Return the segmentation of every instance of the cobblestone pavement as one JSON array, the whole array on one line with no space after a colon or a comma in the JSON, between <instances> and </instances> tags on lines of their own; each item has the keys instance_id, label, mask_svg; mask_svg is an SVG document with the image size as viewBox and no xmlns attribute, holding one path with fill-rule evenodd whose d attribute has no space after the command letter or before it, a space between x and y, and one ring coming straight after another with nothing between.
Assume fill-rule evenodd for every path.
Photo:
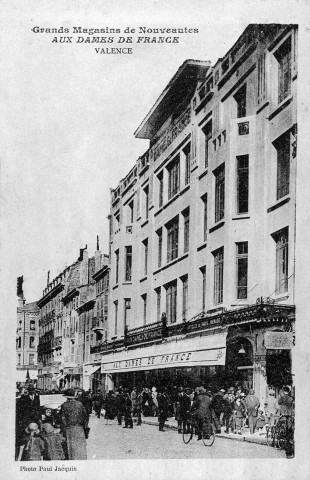
<instances>
[{"instance_id":1,"label":"cobblestone pavement","mask_svg":"<svg viewBox=\"0 0 310 480\"><path fill-rule=\"evenodd\" d=\"M205 447L201 441L197 441L195 436L187 446L183 443L182 436L173 430L167 429L164 433L160 432L156 426L144 424L140 426L134 425L134 429L125 429L118 425L114 420L110 425L106 425L103 417L99 419L92 416L90 419L90 434L87 443L88 459L166 459L170 458L181 459L204 458L216 459L220 458L224 459L231 458L285 458L285 453L276 449L262 445L236 441L224 438L216 438L212 447Z\"/></svg>"}]
</instances>

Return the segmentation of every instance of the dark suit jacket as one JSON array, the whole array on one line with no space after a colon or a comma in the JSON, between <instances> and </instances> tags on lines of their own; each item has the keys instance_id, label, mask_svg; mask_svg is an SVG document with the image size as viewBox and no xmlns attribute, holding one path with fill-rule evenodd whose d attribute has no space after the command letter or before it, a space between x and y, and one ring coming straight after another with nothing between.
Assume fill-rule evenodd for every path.
<instances>
[{"instance_id":1,"label":"dark suit jacket","mask_svg":"<svg viewBox=\"0 0 310 480\"><path fill-rule=\"evenodd\" d=\"M208 417L211 418L211 401L210 397L205 394L199 394L196 398L193 403L193 408L194 416L200 419L203 419Z\"/></svg>"},{"instance_id":2,"label":"dark suit jacket","mask_svg":"<svg viewBox=\"0 0 310 480\"><path fill-rule=\"evenodd\" d=\"M22 422L25 426L25 429L29 424L29 423L33 422L37 423L41 418L41 414L40 399L39 395L35 394L33 400L30 397L30 395L26 395L20 399L19 403L18 414L20 417Z\"/></svg>"}]
</instances>

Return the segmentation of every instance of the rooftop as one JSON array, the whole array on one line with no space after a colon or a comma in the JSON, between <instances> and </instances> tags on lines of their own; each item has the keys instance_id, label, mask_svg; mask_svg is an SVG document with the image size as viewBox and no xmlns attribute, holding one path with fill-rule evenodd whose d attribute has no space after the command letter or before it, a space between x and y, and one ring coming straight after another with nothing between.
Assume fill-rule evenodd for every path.
<instances>
[{"instance_id":1,"label":"rooftop","mask_svg":"<svg viewBox=\"0 0 310 480\"><path fill-rule=\"evenodd\" d=\"M151 139L171 114L179 103L183 101L185 97L189 96L194 93L198 80L203 80L208 70L211 66L211 62L208 61L194 60L189 59L184 61L161 94L148 114L134 133L136 138Z\"/></svg>"}]
</instances>

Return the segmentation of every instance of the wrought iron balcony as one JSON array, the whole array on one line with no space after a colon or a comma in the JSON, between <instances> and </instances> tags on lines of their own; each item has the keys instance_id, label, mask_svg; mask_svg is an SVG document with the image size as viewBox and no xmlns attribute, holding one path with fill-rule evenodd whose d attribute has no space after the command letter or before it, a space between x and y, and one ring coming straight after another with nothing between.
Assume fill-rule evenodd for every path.
<instances>
[{"instance_id":1,"label":"wrought iron balcony","mask_svg":"<svg viewBox=\"0 0 310 480\"><path fill-rule=\"evenodd\" d=\"M264 323L276 322L284 324L290 322L295 312L295 306L291 305L277 305L267 301L261 300L256 304L228 311L223 311L212 314L199 313L189 321L167 325L165 318L160 321L149 324L130 330L125 329L124 338L108 342L104 342L91 348L90 353L108 353L121 348L131 348L136 345L155 343L159 343L165 338L174 336L192 334L208 330L228 327L228 326L255 322Z\"/></svg>"}]
</instances>

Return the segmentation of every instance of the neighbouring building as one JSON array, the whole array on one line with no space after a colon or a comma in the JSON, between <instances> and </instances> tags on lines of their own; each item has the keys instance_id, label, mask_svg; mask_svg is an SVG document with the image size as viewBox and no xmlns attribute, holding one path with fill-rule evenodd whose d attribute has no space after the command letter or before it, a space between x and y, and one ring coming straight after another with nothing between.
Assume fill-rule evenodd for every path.
<instances>
[{"instance_id":1,"label":"neighbouring building","mask_svg":"<svg viewBox=\"0 0 310 480\"><path fill-rule=\"evenodd\" d=\"M49 274L48 272L47 285L43 292L42 298L37 302L40 309L39 336L38 357L38 388L45 390L59 389L62 385L63 376L61 370L63 363L63 355L62 351L63 343L63 305L62 300L66 283L70 273L70 267L66 267L60 274L51 281L49 279Z\"/></svg>"},{"instance_id":2,"label":"neighbouring building","mask_svg":"<svg viewBox=\"0 0 310 480\"><path fill-rule=\"evenodd\" d=\"M66 388L89 388L90 380L97 369L91 363L96 361L95 355L91 355L90 349L98 343L98 338L106 338L107 322L100 318L99 331L96 331L95 316L100 313L100 306L97 307L95 273L103 269L104 264L108 264L108 256L101 254L98 248L93 257L88 258L87 246L80 250L80 254L78 259L50 282L48 277L48 283L38 304L41 309L39 355L39 372L38 387L47 390L56 390ZM106 303L108 298L108 291L104 290ZM84 364L91 366L84 369Z\"/></svg>"},{"instance_id":3,"label":"neighbouring building","mask_svg":"<svg viewBox=\"0 0 310 480\"><path fill-rule=\"evenodd\" d=\"M108 313L109 291L109 256L101 253L98 245L95 255L95 269L92 277L95 283L95 293L93 298L79 308L80 318L80 334L84 338L83 345L84 358L83 387L86 390L90 389L95 391L99 388L105 391L105 379L101 372L101 357L100 350L101 346L107 344L108 338ZM91 338L91 343L88 339Z\"/></svg>"},{"instance_id":4,"label":"neighbouring building","mask_svg":"<svg viewBox=\"0 0 310 480\"><path fill-rule=\"evenodd\" d=\"M38 363L37 352L39 337L39 317L40 311L37 302L26 303L23 292L23 277L18 277L17 282L17 294L18 298L17 315L16 346L16 382L22 385L28 381L37 382L38 370L37 372Z\"/></svg>"},{"instance_id":5,"label":"neighbouring building","mask_svg":"<svg viewBox=\"0 0 310 480\"><path fill-rule=\"evenodd\" d=\"M253 388L263 403L272 391L277 395L283 385L292 385L292 353L295 325L295 218L297 146L297 27L293 25L249 25L231 49L213 66L207 61L185 60L136 131L136 137L150 140L149 149L134 165L128 174L111 193L110 230L110 284L108 341L99 343L94 351L101 354L101 371L107 387L138 384L194 385L203 384L214 388L238 385L245 389Z\"/></svg>"}]
</instances>

